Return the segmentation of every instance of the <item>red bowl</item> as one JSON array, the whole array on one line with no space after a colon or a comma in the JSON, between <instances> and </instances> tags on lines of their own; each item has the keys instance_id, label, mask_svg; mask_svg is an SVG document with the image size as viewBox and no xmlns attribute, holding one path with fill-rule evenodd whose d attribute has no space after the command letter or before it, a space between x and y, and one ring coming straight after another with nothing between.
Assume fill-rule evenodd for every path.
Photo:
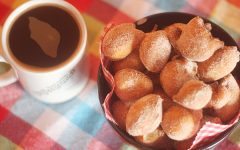
<instances>
[{"instance_id":1,"label":"red bowl","mask_svg":"<svg viewBox=\"0 0 240 150\"><path fill-rule=\"evenodd\" d=\"M161 13L153 15L146 17L147 21L140 25L136 25L137 29L139 29L145 32L150 32L156 24L157 26L158 24L158 29L162 29L165 27L174 23L185 23L189 22L192 18L196 17L196 15L184 13L176 12L169 12L165 13ZM229 34L220 27L214 23L209 20L202 17L203 18L205 22L207 22L211 23L212 27L211 33L216 37L225 42L225 45L233 46L237 46L239 51L239 48L237 44ZM110 121L108 120L109 123L118 134L127 142L132 145L141 149L149 150L153 150L152 148L144 145L138 142L131 136L126 132ZM109 86L107 82L104 77L101 66L99 66L98 77L98 91L100 104L102 105L107 94L110 90ZM240 125L240 121L237 122L239 123L237 123L216 137L214 140L207 144L203 146L196 148L199 149L212 149L215 147L225 139L226 139L231 132L239 125ZM234 77L238 80L240 80L240 63L238 63L238 64L232 73ZM103 112L104 110L102 106Z\"/></svg>"}]
</instances>

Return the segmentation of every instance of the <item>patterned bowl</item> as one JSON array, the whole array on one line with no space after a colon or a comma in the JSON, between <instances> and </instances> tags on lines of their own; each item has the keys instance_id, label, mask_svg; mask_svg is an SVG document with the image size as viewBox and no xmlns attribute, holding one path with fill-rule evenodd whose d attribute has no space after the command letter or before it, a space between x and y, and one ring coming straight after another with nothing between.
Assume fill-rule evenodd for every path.
<instances>
[{"instance_id":1,"label":"patterned bowl","mask_svg":"<svg viewBox=\"0 0 240 150\"><path fill-rule=\"evenodd\" d=\"M167 26L177 22L182 23L186 23L193 18L197 16L196 15L184 13L176 12L168 12L166 13L161 13L149 16L140 20L136 22L137 29L139 29L145 32L149 32L157 25L158 29L161 29ZM208 22L212 24L212 28L211 33L216 37L225 42L226 45L237 46L239 46L237 44L229 34L217 25L209 20L202 17L206 23L207 22ZM132 145L141 149L152 150L152 148L146 146L134 140L134 138L127 133L116 125L110 121L108 120L109 123L118 134L127 142ZM102 105L107 94L110 90L108 86L108 84L104 77L101 66L99 67L98 78L98 91L100 104ZM226 139L231 132L239 125L240 125L240 120L239 122L221 134L219 135L212 141L208 144L200 147L197 148L199 149L212 149L215 147L225 139ZM240 81L240 63L238 63L238 64L232 73L238 81L239 79Z\"/></svg>"}]
</instances>

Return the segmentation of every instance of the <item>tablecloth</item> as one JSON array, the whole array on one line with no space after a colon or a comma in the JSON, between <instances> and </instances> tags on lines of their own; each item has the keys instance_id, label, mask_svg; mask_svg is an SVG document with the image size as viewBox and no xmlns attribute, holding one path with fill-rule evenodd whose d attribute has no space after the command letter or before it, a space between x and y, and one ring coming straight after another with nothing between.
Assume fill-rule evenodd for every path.
<instances>
[{"instance_id":1,"label":"tablecloth","mask_svg":"<svg viewBox=\"0 0 240 150\"><path fill-rule=\"evenodd\" d=\"M19 83L15 83L6 87L0 89L0 150L19 150L23 149L34 150L60 150L64 149L79 150L115 150L120 149L125 150L136 149L125 143L121 139L110 126L105 119L98 100L97 87L97 72L99 64L99 59L98 46L99 36L105 25L110 22L132 22L145 16L156 13L170 11L176 11L193 13L210 19L218 24L226 30L240 44L240 0L100 0L67 0L80 10L87 24L88 34L88 57L90 61L90 76L88 84L78 96L67 103L51 105L43 103L33 98L27 93L24 90ZM4 21L11 11L18 6L27 0L0 0L0 32ZM240 127L229 138L219 145L216 149L229 150L240 150Z\"/></svg>"}]
</instances>

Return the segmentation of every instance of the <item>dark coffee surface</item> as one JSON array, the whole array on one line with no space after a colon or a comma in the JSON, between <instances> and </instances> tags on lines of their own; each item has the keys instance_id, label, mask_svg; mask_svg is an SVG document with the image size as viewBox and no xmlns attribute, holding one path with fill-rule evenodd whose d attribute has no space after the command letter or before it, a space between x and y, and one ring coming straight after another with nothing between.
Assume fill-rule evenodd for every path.
<instances>
[{"instance_id":1,"label":"dark coffee surface","mask_svg":"<svg viewBox=\"0 0 240 150\"><path fill-rule=\"evenodd\" d=\"M77 48L80 37L80 32L78 26L72 16L63 10L59 8L51 6L42 6L27 12L18 18L13 25L11 30L9 34L9 42L10 48L14 56L20 61L25 64L37 67L51 67L59 64L63 62L69 58ZM57 50L57 54L56 58L46 55L37 42L31 38L31 32L29 28L29 17L33 17L46 23L57 30L60 36L60 41Z\"/></svg>"}]
</instances>

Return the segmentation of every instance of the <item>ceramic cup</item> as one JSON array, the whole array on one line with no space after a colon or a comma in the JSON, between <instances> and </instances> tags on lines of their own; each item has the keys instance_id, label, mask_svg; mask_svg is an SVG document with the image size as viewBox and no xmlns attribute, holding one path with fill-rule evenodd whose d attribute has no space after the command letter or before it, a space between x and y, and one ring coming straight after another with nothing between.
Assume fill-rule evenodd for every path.
<instances>
[{"instance_id":1,"label":"ceramic cup","mask_svg":"<svg viewBox=\"0 0 240 150\"><path fill-rule=\"evenodd\" d=\"M2 34L2 48L3 56L0 56L0 62L5 62L11 65L11 69L5 73L0 75L0 87L2 87L18 81L20 82L24 89L37 99L49 103L58 103L67 101L74 97L83 89L86 84L88 80L88 62L85 54L87 41L87 31L85 23L83 18L78 10L73 6L67 2L60 0L38 0L34 1L30 1L25 3L16 9L10 14L5 23L3 27ZM43 6L51 6L59 8L70 14L76 23L78 28L81 33L77 47L73 54L62 63L52 67L46 67L41 68L29 65L25 65L15 58L15 57L11 51L9 44L9 35L15 21L25 13L32 10Z\"/></svg>"}]
</instances>

